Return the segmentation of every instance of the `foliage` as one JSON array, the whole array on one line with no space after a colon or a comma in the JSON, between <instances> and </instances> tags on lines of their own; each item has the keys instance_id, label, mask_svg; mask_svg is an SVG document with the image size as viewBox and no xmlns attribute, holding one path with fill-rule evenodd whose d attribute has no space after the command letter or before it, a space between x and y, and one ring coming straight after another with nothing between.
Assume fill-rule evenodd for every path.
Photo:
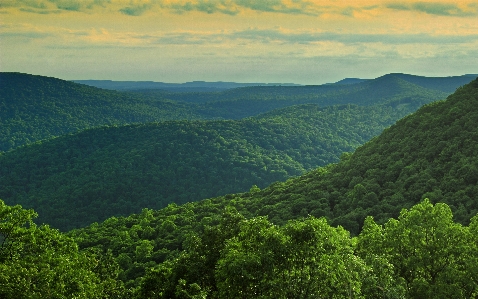
<instances>
[{"instance_id":1,"label":"foliage","mask_svg":"<svg viewBox=\"0 0 478 299\"><path fill-rule=\"evenodd\" d=\"M0 199L0 233L1 237L0 252L0 298L123 298L127 293L122 286L122 282L117 279L118 269L114 269L114 259L105 260L108 255L79 252L77 245L72 239L47 226L37 226L32 222L32 218L37 215L31 210L25 210L18 206L11 207L6 205Z\"/></svg>"},{"instance_id":2,"label":"foliage","mask_svg":"<svg viewBox=\"0 0 478 299\"><path fill-rule=\"evenodd\" d=\"M160 298L477 298L478 286L475 279L477 251L472 235L473 226L466 227L453 222L451 211L446 204L432 205L427 199L408 210L404 209L398 219L391 219L383 226L375 223L372 218L368 218L361 234L353 239L342 227L334 228L329 226L324 218L319 219L312 217L289 221L283 226L274 225L264 217L257 217L246 220L239 216L233 217L236 229L230 230L221 223L216 231L210 227L191 238L190 243L178 257L160 264L147 273L138 290L137 297ZM224 216L229 220L234 213ZM221 234L223 227L227 233Z\"/></svg>"},{"instance_id":3,"label":"foliage","mask_svg":"<svg viewBox=\"0 0 478 299\"><path fill-rule=\"evenodd\" d=\"M386 260L392 273L388 272L404 291L405 298L472 298L477 295L478 285L469 277L476 267L474 263L477 257L476 244L470 238L470 229L454 222L452 212L446 204L439 203L434 206L426 199L422 202L414 206L409 210L403 209L398 219L391 219L383 226L376 224L372 218L368 218L362 232L359 236L358 247L359 254L367 260L374 259ZM384 280L381 264L371 268L378 274L375 281L377 287L375 294L376 298L391 297L390 290L397 292L397 286L378 284L379 282Z\"/></svg>"},{"instance_id":4,"label":"foliage","mask_svg":"<svg viewBox=\"0 0 478 299\"><path fill-rule=\"evenodd\" d=\"M64 231L103 220L109 217L137 213L143 208L160 209L170 203L181 204L231 193L248 191L253 184L263 188L277 181L300 175L309 170L337 161L341 153L351 151L374 136L397 119L417 108L412 104L399 107L383 106L363 107L351 105L320 108L316 105L300 105L277 110L252 118L233 121L175 121L118 127L114 126L92 129L25 147L0 155L0 196L8 203L18 203L28 208L33 208L40 214L39 223L45 222Z\"/></svg>"},{"instance_id":5,"label":"foliage","mask_svg":"<svg viewBox=\"0 0 478 299\"><path fill-rule=\"evenodd\" d=\"M151 230L142 228L137 232L145 232L154 243L152 254L154 263L162 263L167 260L174 260L185 248L184 243L190 234L199 235L205 226L213 226L219 223L218 213L230 205L248 219L260 216L268 216L268 221L280 226L285 225L288 220L311 216L318 218L325 216L334 227L340 224L355 236L359 235L366 216L373 216L377 223L366 222L365 233L369 230L376 248L383 248L380 225L387 223L391 216L398 217L400 212L395 210L411 207L430 195L430 202L437 201L448 202L449 209L455 213L455 219L462 225L468 225L476 231L476 217L470 222L476 201L461 190L473 190L477 187L473 180L465 180L460 169L476 163L475 143L462 141L474 136L477 128L463 125L470 119L475 119L478 81L474 82L460 89L446 101L424 107L413 115L405 118L373 140L360 148L353 154L344 155L339 163L316 169L302 176L275 183L264 189L253 188L247 193L233 194L178 206L173 204L164 209L152 212ZM115 256L128 256L132 262L136 261L130 249L139 246L140 236L127 239L133 246L122 246L125 232L145 221L141 215L131 215L69 233L79 242L81 248L96 246L105 250L112 248ZM404 275L396 278L396 262L383 253L372 252L361 256L366 264L376 270L369 275L365 275L362 289L374 293L376 297L400 298L412 292ZM428 190L418 189L423 194L417 194L417 186L409 187L416 182L424 182L430 184L447 185L450 180L458 185L437 199ZM439 204L435 211L444 219L445 232L452 234L460 225L450 223L450 213ZM452 135L458 138L452 140L462 145L456 148L453 143L445 144L438 141L447 139L448 130L456 130L455 126L467 130L462 134L458 130ZM476 266L465 269L472 279L467 280L476 286ZM471 244L476 244L476 236L465 232L460 238ZM420 158L436 150L444 153L429 157L426 163L420 162ZM133 281L139 276L132 276L129 268L124 267L126 281ZM453 107L457 107L453 120L445 121ZM476 265L476 257L467 251L470 260L467 264ZM407 191L395 187L405 183L409 183ZM147 272L148 265L142 261L142 275ZM426 128L436 128L437 133L427 134ZM428 283L425 288L430 287L430 283L423 279L415 283ZM466 205L467 209L455 209L460 204ZM417 213L422 208L414 208L410 214ZM435 173L434 181L429 178L430 173ZM387 288L386 294L376 290ZM395 240L400 240L400 235L396 232ZM433 124L426 124L425 119L431 120ZM185 279L188 284L198 283ZM382 147L386 147L388 151L382 153ZM396 139L401 144L393 144ZM455 155L464 159L454 159ZM423 216L413 216L418 219Z\"/></svg>"}]
</instances>

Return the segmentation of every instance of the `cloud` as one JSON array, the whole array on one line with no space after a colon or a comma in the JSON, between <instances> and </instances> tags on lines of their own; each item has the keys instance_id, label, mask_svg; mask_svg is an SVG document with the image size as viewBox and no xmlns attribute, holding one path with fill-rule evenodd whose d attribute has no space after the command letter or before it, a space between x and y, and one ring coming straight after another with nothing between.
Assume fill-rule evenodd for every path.
<instances>
[{"instance_id":1,"label":"cloud","mask_svg":"<svg viewBox=\"0 0 478 299\"><path fill-rule=\"evenodd\" d=\"M88 2L86 1L80 2L76 0L51 0L49 1L56 5L58 9L62 10L73 11L79 11L83 9L83 3Z\"/></svg>"},{"instance_id":2,"label":"cloud","mask_svg":"<svg viewBox=\"0 0 478 299\"><path fill-rule=\"evenodd\" d=\"M284 46L287 45L295 45L299 47L323 45L326 43L337 45L354 45L377 44L393 46L404 45L408 45L413 46L426 44L431 45L452 45L473 43L478 41L478 34L462 35L451 34L449 35L433 35L424 33L412 34L371 34L341 33L326 31L322 32L314 31L293 31L280 28L264 29L250 28L245 30L227 31L220 30L214 31L178 31L163 33L140 34L134 33L118 33L94 30L89 33L87 39L94 42L104 42L135 46L141 45L146 47L156 45L204 45L208 47L216 45L232 46L249 45L268 44Z\"/></svg>"},{"instance_id":3,"label":"cloud","mask_svg":"<svg viewBox=\"0 0 478 299\"><path fill-rule=\"evenodd\" d=\"M197 11L206 13L210 14L215 13L221 13L231 15L235 15L239 13L241 9L232 1L216 1L201 0L197 1L161 1L160 7L164 9L172 10L174 13L181 14L193 11Z\"/></svg>"},{"instance_id":4,"label":"cloud","mask_svg":"<svg viewBox=\"0 0 478 299\"><path fill-rule=\"evenodd\" d=\"M142 4L144 5L130 6L129 6L119 9L120 12L126 15L135 16L139 16L143 14L143 13L151 8L151 5L147 4Z\"/></svg>"},{"instance_id":5,"label":"cloud","mask_svg":"<svg viewBox=\"0 0 478 299\"><path fill-rule=\"evenodd\" d=\"M178 14L194 11L202 12L210 14L217 13L232 15L236 15L242 12L249 10L260 12L266 12L287 14L318 15L322 13L321 8L316 2L304 0L195 0L164 0L130 1L120 0L118 1L108 0L3 0L0 3L0 8L18 8L26 12L45 14L56 10L63 11L91 12L101 8L109 8L110 10L117 11L130 16L139 16L149 11L168 10Z\"/></svg>"},{"instance_id":6,"label":"cloud","mask_svg":"<svg viewBox=\"0 0 478 299\"><path fill-rule=\"evenodd\" d=\"M159 0L157 2L161 8L170 10L179 14L194 11L204 12L209 14L216 13L221 13L231 15L236 15L241 12L248 10L260 12L267 12L289 14L316 15L318 14L317 6L313 2L300 0L263 0L259 1L253 0L169 0Z\"/></svg>"},{"instance_id":7,"label":"cloud","mask_svg":"<svg viewBox=\"0 0 478 299\"><path fill-rule=\"evenodd\" d=\"M42 14L56 13L66 11L97 13L112 11L131 16L140 16L148 12L168 11L178 14L182 14L195 11L210 14L218 13L230 15L236 15L250 11L262 13L272 13L317 16L328 14L340 15L350 17L357 17L357 14L366 12L371 10L385 8L404 11L415 11L432 15L465 17L478 15L478 5L468 0L468 4L448 2L401 1L389 2L384 4L377 0L370 0L366 6L352 2L345 4L334 1L300 0L0 0L0 9L11 8L17 8L21 11Z\"/></svg>"},{"instance_id":8,"label":"cloud","mask_svg":"<svg viewBox=\"0 0 478 299\"><path fill-rule=\"evenodd\" d=\"M69 11L84 12L92 10L98 7L105 7L112 4L110 0L3 0L0 3L0 8L17 8L21 11L26 12L41 14L57 13L65 11Z\"/></svg>"},{"instance_id":9,"label":"cloud","mask_svg":"<svg viewBox=\"0 0 478 299\"><path fill-rule=\"evenodd\" d=\"M421 2L409 3L396 2L392 3L386 4L386 7L392 9L396 10L415 11L432 15L445 16L452 16L463 17L474 16L478 15L478 10L475 4L471 4L464 6L459 6L458 4L454 3L428 2Z\"/></svg>"},{"instance_id":10,"label":"cloud","mask_svg":"<svg viewBox=\"0 0 478 299\"><path fill-rule=\"evenodd\" d=\"M27 8L29 7L25 8L20 8L20 11L24 12L40 14L57 14L62 12L61 10L57 9L53 10L45 9L43 9Z\"/></svg>"},{"instance_id":11,"label":"cloud","mask_svg":"<svg viewBox=\"0 0 478 299\"><path fill-rule=\"evenodd\" d=\"M394 44L423 44L466 43L478 40L478 34L470 35L438 35L436 36L424 33L416 34L353 34L329 32L299 31L289 31L281 29L246 29L248 30L237 31L230 34L229 37L233 39L243 39L260 41L264 43L275 42L287 43L310 44L318 42L330 41L344 43L371 43Z\"/></svg>"},{"instance_id":12,"label":"cloud","mask_svg":"<svg viewBox=\"0 0 478 299\"><path fill-rule=\"evenodd\" d=\"M52 36L53 35L48 33L34 32L0 32L0 37L12 37L16 38L35 39L41 39Z\"/></svg>"},{"instance_id":13,"label":"cloud","mask_svg":"<svg viewBox=\"0 0 478 299\"><path fill-rule=\"evenodd\" d=\"M243 7L257 11L270 12L276 12L290 14L296 14L317 15L317 6L311 2L307 1L294 1L272 0L263 0L259 1L253 0L236 0L235 3L239 6Z\"/></svg>"}]
</instances>

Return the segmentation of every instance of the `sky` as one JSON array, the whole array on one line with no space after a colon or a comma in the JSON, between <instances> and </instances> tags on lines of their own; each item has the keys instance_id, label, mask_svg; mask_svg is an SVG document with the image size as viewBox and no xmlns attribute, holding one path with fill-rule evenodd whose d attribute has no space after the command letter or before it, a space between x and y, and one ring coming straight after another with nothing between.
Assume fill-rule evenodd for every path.
<instances>
[{"instance_id":1,"label":"sky","mask_svg":"<svg viewBox=\"0 0 478 299\"><path fill-rule=\"evenodd\" d=\"M198 0L0 0L0 71L19 72L48 76L69 80L89 79L168 82L177 83L192 81L220 81L278 83L319 84L335 82L344 78L375 78L388 73L403 73L427 76L448 76L478 73L478 2L474 0L451 1L447 0L422 1L390 0Z\"/></svg>"}]
</instances>

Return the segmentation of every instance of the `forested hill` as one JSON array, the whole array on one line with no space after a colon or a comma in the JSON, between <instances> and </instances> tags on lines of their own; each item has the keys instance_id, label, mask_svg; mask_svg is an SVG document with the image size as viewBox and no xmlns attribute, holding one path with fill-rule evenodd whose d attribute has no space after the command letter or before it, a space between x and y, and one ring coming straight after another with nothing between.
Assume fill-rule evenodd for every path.
<instances>
[{"instance_id":1,"label":"forested hill","mask_svg":"<svg viewBox=\"0 0 478 299\"><path fill-rule=\"evenodd\" d=\"M402 102L419 101L426 103L446 98L451 92L444 92L440 90L426 88L407 81L394 74L390 74L374 79L355 84L330 84L315 86L260 86L231 89L223 92L207 93L175 93L152 90L136 91L148 98L166 98L177 101L195 103L199 112L207 117L235 119L256 115L275 109L293 105L311 103L326 106L342 104L352 104L366 106L396 102ZM456 88L471 81L472 77L460 84L454 81Z\"/></svg>"},{"instance_id":2,"label":"forested hill","mask_svg":"<svg viewBox=\"0 0 478 299\"><path fill-rule=\"evenodd\" d=\"M135 95L100 89L54 78L18 73L0 73L0 146L0 152L40 140L84 129L103 125L137 123L154 121L180 119L196 119L201 118L187 105L158 98L152 100L146 100Z\"/></svg>"},{"instance_id":3,"label":"forested hill","mask_svg":"<svg viewBox=\"0 0 478 299\"><path fill-rule=\"evenodd\" d=\"M248 86L266 86L275 85L296 86L300 86L299 84L285 83L287 84L271 83L246 83L224 82L215 82L195 81L183 83L169 83L149 81L123 81L101 80L72 80L73 82L101 88L120 91L146 89L159 89L176 92L212 92Z\"/></svg>"},{"instance_id":4,"label":"forested hill","mask_svg":"<svg viewBox=\"0 0 478 299\"><path fill-rule=\"evenodd\" d=\"M409 82L425 88L443 91L444 92L451 93L455 91L457 87L461 86L468 83L478 76L478 74L469 74L460 76L438 77L426 77L407 74L399 73L395 73L390 75L392 75Z\"/></svg>"},{"instance_id":5,"label":"forested hill","mask_svg":"<svg viewBox=\"0 0 478 299\"><path fill-rule=\"evenodd\" d=\"M175 121L118 127L103 127L57 138L11 151L0 155L0 197L9 204L21 204L25 207L34 209L41 215L37 220L65 230L86 225L114 215L126 215L137 212L144 208L161 208L170 203L180 204L230 193L245 192L255 185L263 188L276 181L283 181L292 176L298 176L309 170L337 161L343 152L349 152L378 134L398 119L417 109L422 103L418 101L406 104L363 107L353 105L335 106L322 108L313 104L288 107L253 118L233 121Z\"/></svg>"},{"instance_id":6,"label":"forested hill","mask_svg":"<svg viewBox=\"0 0 478 299\"><path fill-rule=\"evenodd\" d=\"M435 202L443 202L448 204L454 212L456 220L465 224L478 210L477 192L478 166L478 147L476 141L478 137L478 80L475 80L459 89L445 100L424 106L415 113L402 119L378 136L359 148L351 155L344 156L338 164L318 169L298 178L290 180L283 184L277 184L258 193L245 195L244 208L252 214L268 215L273 222L280 223L285 219L304 216L308 214L327 217L336 225L341 225L356 234L361 227L365 216L370 215L382 223L391 217L396 217L402 208L411 206L426 197Z\"/></svg>"},{"instance_id":7,"label":"forested hill","mask_svg":"<svg viewBox=\"0 0 478 299\"><path fill-rule=\"evenodd\" d=\"M37 226L31 221L36 212L0 203L0 298L32 297L101 298L288 298L418 298L459 299L476 298L478 294L478 268L477 159L478 79L456 91L446 100L423 107L414 114L405 118L339 162L282 183L278 182L262 190L254 187L247 193L229 195L181 205L171 204L160 210L143 209L141 213L123 217L112 217L100 224L94 223L83 229L73 230L66 236L47 226ZM344 224L356 237L352 238L347 230L336 224ZM362 220L366 214L375 216L376 222L372 217Z\"/></svg>"},{"instance_id":8,"label":"forested hill","mask_svg":"<svg viewBox=\"0 0 478 299\"><path fill-rule=\"evenodd\" d=\"M449 96L447 100L428 105L400 121L349 155L344 155L339 163L323 167L283 183L277 182L264 189L253 188L247 193L233 194L178 206L173 204L158 211L144 210L139 214L122 217L113 217L100 224L95 223L88 227L70 232L82 248L100 248L105 252L111 252L122 269L120 277L130 285L139 285L144 277L140 290L156 298L181 298L179 290L209 293L245 285L257 291L262 289L269 280L261 280L262 273L269 273L269 265L282 264L291 260L301 261L305 253L317 258L309 258L301 270L287 268L283 274L304 273L305 277L314 269L326 269L333 272L344 259L344 251L340 251L332 264L325 264L328 259L324 252L339 245L319 243L328 241L343 244L334 234L325 234L326 226L312 224L313 218L325 216L333 226L342 225L355 236L360 232L366 216L372 215L379 224L387 222L383 227L369 219L359 237L355 253L362 256L371 269L356 275L363 278L361 287L371 283L370 298L382 298L386 295L403 293L402 298L473 298L478 286L476 246L476 232L469 235L461 231L462 226L453 222L452 210L457 222L468 225L471 217L477 214L478 147L476 141L478 137L478 78ZM401 209L411 207L427 196L433 202L444 202L452 209L438 204L434 207L426 201L404 212L395 220ZM463 242L470 242L475 248L468 252L461 251ZM276 239L280 234L277 230L284 230L293 238ZM294 252L282 251L282 244L292 244ZM334 278L334 274L325 274L319 285ZM478 228L477 216L469 227ZM311 247L296 248L301 243ZM230 283L227 287L220 283L226 280ZM304 219L299 221L286 222L291 219ZM460 262L458 256L469 260ZM255 216L268 216L268 220L261 218ZM309 263L317 260L316 267ZM291 283L280 280L285 286ZM348 264L342 269L350 269ZM155 270L147 272L153 266Z\"/></svg>"},{"instance_id":9,"label":"forested hill","mask_svg":"<svg viewBox=\"0 0 478 299\"><path fill-rule=\"evenodd\" d=\"M153 121L195 119L238 119L256 115L279 108L300 104L314 103L323 106L342 104L369 105L393 103L427 103L444 98L450 93L450 89L460 86L461 76L453 81L441 79L407 76L400 76L393 74L355 84L336 84L317 86L270 86L235 88L222 92L200 92L180 93L151 90L139 92L122 92L100 89L54 78L17 73L0 73L0 124L2 128L0 135L0 152L9 150L25 144L93 127L105 125L121 125L135 123L145 123ZM440 90L441 86L447 86L446 92ZM410 81L408 77L421 80ZM422 81L427 83L420 86Z\"/></svg>"}]
</instances>

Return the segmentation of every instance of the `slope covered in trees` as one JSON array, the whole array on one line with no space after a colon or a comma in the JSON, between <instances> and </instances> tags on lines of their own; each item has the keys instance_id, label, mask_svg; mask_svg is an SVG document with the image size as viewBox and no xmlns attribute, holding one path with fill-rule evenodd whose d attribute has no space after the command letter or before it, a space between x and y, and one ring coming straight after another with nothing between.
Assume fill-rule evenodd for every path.
<instances>
[{"instance_id":1,"label":"slope covered in trees","mask_svg":"<svg viewBox=\"0 0 478 299\"><path fill-rule=\"evenodd\" d=\"M416 113L404 119L338 163L263 189L253 188L247 193L229 195L178 206L174 204L157 211L145 209L140 213L126 217L113 217L100 224L94 223L89 227L72 231L66 236L45 226L37 226L30 222L35 212L0 203L0 296L7 298L46 297L111 298L346 298L476 298L478 294L478 215L471 218L476 202L476 183L473 168L477 161L476 128L470 124L477 121L478 79L458 90L445 101L423 107ZM408 185L419 181L417 188L424 182L443 195L438 199L430 192L431 201L447 201L435 205L420 196L397 201L396 206L411 206L388 220L381 214L364 219L350 218L364 224L359 232L352 231L352 239L346 229L327 224L327 220L343 222L349 215L348 204L356 213L365 199L363 190L377 184L385 189L390 188L374 206L387 205L390 193L414 191ZM315 218L328 208L340 205L345 208L340 219L339 209L331 209L325 218ZM456 200L470 207L467 215L459 215ZM395 168L392 160L403 163ZM360 184L349 179L360 178ZM345 224L353 229L352 221ZM315 200L318 204L311 212Z\"/></svg>"},{"instance_id":2,"label":"slope covered in trees","mask_svg":"<svg viewBox=\"0 0 478 299\"><path fill-rule=\"evenodd\" d=\"M285 239L292 237L285 228L291 225L290 220L311 217L325 217L334 226L341 225L353 235L358 235L356 253L372 271L368 276L361 276L369 285L362 281L363 291L367 288L371 298L395 297L414 298L473 298L477 296L477 270L476 249L464 252L459 250L477 245L476 232L469 235L461 230L465 227L476 230L478 217L471 218L478 213L476 170L478 163L477 128L474 124L478 119L478 79L458 90L446 100L425 106L413 114L404 118L350 155L344 155L339 163L323 167L283 183L277 182L264 189L255 188L246 193L229 195L178 206L173 204L158 211L144 210L139 214L110 219L70 233L82 248L94 247L112 251L123 271L120 277L130 285L142 283L141 292L155 291L158 298L172 290L182 290L190 292L221 292L222 286L215 279L226 279L230 276L239 279L229 282L240 292L252 292L257 285L271 292L265 284L272 276L259 276L282 272L285 278L297 272L272 268L270 273L264 269L274 258L274 247L263 247L279 233L269 222L280 226ZM310 240L319 229L313 226L318 224L304 225L304 240ZM317 250L330 248L337 245L316 245L318 241L311 241L311 246ZM258 223L258 228L240 225L245 218ZM433 202L443 202L433 207L427 200L417 205L425 196ZM269 220L257 220L257 216L267 216ZM289 251L278 251L279 256L283 256ZM155 271L146 272L157 264ZM245 266L251 271L241 272ZM201 273L194 269L207 269Z\"/></svg>"},{"instance_id":3,"label":"slope covered in trees","mask_svg":"<svg viewBox=\"0 0 478 299\"><path fill-rule=\"evenodd\" d=\"M121 125L135 123L145 123L153 121L195 119L237 119L252 116L279 108L300 104L314 103L323 106L342 104L369 105L395 103L421 102L422 104L445 98L453 87L458 87L462 79L458 76L454 81L444 78L434 78L416 77L414 82L406 77L393 74L355 84L337 84L317 86L268 86L237 88L221 92L170 92L151 90L140 92L122 92L100 89L54 78L17 73L0 73L0 124L2 128L0 135L0 151L6 151L19 146L85 129L105 125ZM440 87L447 86L445 92ZM427 84L419 85L425 80Z\"/></svg>"},{"instance_id":4,"label":"slope covered in trees","mask_svg":"<svg viewBox=\"0 0 478 299\"><path fill-rule=\"evenodd\" d=\"M79 251L77 245L73 239L46 225L38 226L31 221L37 214L32 210L25 210L20 205L8 206L0 199L0 298L10 299L19 298L129 298L129 293L118 278L119 268L112 256L95 250L87 250Z\"/></svg>"},{"instance_id":5,"label":"slope covered in trees","mask_svg":"<svg viewBox=\"0 0 478 299\"><path fill-rule=\"evenodd\" d=\"M116 124L139 123L164 120L201 118L187 105L158 98L151 100L147 100L135 95L100 89L54 78L17 73L0 73L0 124L2 128L0 132L0 152L40 140L98 126Z\"/></svg>"},{"instance_id":6,"label":"slope covered in trees","mask_svg":"<svg viewBox=\"0 0 478 299\"><path fill-rule=\"evenodd\" d=\"M119 243L123 252L115 258L119 248L111 247L103 253L100 248L78 249L75 239L83 243L102 237L102 245L112 240L94 228L71 238L45 226L38 227L30 221L35 215L34 211L5 205L0 199L0 294L2 298L169 298L373 298L476 298L478 294L478 214L467 227L454 222L452 212L446 204L432 205L427 199L408 210L403 208L398 219L389 219L385 225L379 225L369 216L359 237L352 238L342 227L332 228L324 218L319 219L312 217L289 221L283 226L274 225L265 217L245 218L230 208L220 215L215 214L216 224L203 222L201 230L186 234L182 252L157 265L157 251L152 256L157 238L150 234L157 220L151 211L143 210L141 222L124 231L124 224L129 225L129 218L111 219L123 233ZM139 233L141 240L138 245L131 242ZM137 279L131 280L132 273Z\"/></svg>"},{"instance_id":7,"label":"slope covered in trees","mask_svg":"<svg viewBox=\"0 0 478 299\"><path fill-rule=\"evenodd\" d=\"M337 84L313 86L258 86L233 89L222 92L206 93L175 93L152 90L136 91L144 96L152 99L156 97L165 98L177 101L197 104L198 112L207 117L234 119L256 115L275 109L294 105L311 103L326 106L342 104L353 104L363 106L391 103L407 103L411 101L420 101L422 104L445 98L449 93L436 89L429 89L407 81L394 74L390 74L372 80L368 80L357 84ZM472 80L472 78L468 78L460 82L450 82L450 86L454 83L456 88ZM436 78L430 78L432 82Z\"/></svg>"},{"instance_id":8,"label":"slope covered in trees","mask_svg":"<svg viewBox=\"0 0 478 299\"><path fill-rule=\"evenodd\" d=\"M33 208L41 215L37 220L64 230L87 225L114 215L126 215L139 212L144 207L159 209L170 203L180 204L226 194L247 191L254 185L263 188L273 183L337 161L342 153L352 151L401 117L416 109L422 103L418 101L400 105L384 105L368 107L349 105L321 108L316 105L303 105L284 108L253 118L235 121L176 121L119 127L105 127L94 129L21 148L0 155L0 198L11 204L21 204L28 208Z\"/></svg>"}]
</instances>

